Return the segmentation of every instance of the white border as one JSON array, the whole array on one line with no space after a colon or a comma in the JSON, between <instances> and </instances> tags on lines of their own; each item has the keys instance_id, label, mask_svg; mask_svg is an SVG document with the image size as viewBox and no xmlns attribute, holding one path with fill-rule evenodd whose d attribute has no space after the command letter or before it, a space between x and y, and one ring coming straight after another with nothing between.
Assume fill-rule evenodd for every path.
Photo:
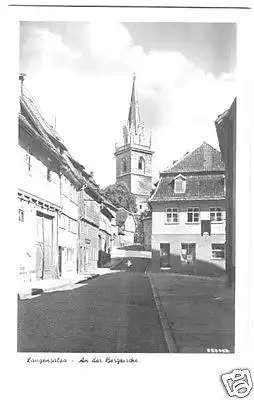
<instances>
[{"instance_id":1,"label":"white border","mask_svg":"<svg viewBox=\"0 0 254 400\"><path fill-rule=\"evenodd\" d=\"M2 137L2 183L4 204L1 208L4 219L4 234L5 238L2 262L2 271L7 274L2 280L2 288L4 311L3 315L4 345L4 368L10 368L10 372L5 376L5 382L8 386L8 391L2 398L12 398L10 392L14 391L13 397L21 399L34 397L38 400L48 398L103 398L117 399L167 397L175 400L190 398L211 400L228 398L220 383L220 374L230 371L234 368L251 368L254 379L253 350L253 316L250 320L251 294L253 290L253 272L250 272L250 230L252 225L250 221L250 158L250 77L253 70L249 54L253 48L251 31L252 13L248 11L226 10L146 9L49 9L41 8L25 9L11 8L3 14L5 22L1 27L6 66L2 78L1 108L3 112ZM119 366L70 364L66 365L28 365L23 354L16 354L16 299L15 295L13 255L15 247L15 216L12 212L15 208L15 147L17 135L17 115L18 107L15 100L18 93L18 20L66 20L70 21L81 20L101 20L106 18L110 20L125 21L234 22L238 23L238 94L237 155L236 248L236 354L195 355L175 354L138 354L139 363L133 366L124 364ZM245 5L250 2L242 2L241 6ZM242 210L246 213L243 219Z\"/></svg>"}]
</instances>

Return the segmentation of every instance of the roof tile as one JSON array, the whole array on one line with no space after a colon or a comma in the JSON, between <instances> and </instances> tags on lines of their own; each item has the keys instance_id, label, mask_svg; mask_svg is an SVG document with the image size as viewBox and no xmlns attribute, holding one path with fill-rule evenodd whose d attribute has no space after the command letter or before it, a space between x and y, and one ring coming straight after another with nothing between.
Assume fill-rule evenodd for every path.
<instances>
[{"instance_id":1,"label":"roof tile","mask_svg":"<svg viewBox=\"0 0 254 400\"><path fill-rule=\"evenodd\" d=\"M177 162L170 168L162 172L165 173L175 172L182 173L186 172L203 171L224 171L225 167L221 157L221 153L204 141L200 146L190 153L185 156L181 160Z\"/></svg>"}]
</instances>

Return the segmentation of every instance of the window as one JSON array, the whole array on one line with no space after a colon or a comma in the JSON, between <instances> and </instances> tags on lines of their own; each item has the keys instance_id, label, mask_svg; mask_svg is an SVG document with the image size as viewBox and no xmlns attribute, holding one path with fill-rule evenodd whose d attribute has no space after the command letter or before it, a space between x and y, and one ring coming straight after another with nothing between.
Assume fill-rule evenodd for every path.
<instances>
[{"instance_id":1,"label":"window","mask_svg":"<svg viewBox=\"0 0 254 400\"><path fill-rule=\"evenodd\" d=\"M127 169L127 163L125 158L123 158L122 163L122 173L126 173Z\"/></svg>"},{"instance_id":2,"label":"window","mask_svg":"<svg viewBox=\"0 0 254 400\"><path fill-rule=\"evenodd\" d=\"M217 244L214 243L210 246L212 246L212 259L219 259L223 260L225 257L225 245L221 243L217 243Z\"/></svg>"},{"instance_id":3,"label":"window","mask_svg":"<svg viewBox=\"0 0 254 400\"><path fill-rule=\"evenodd\" d=\"M31 160L30 149L28 149L26 155L26 160L28 172L31 172Z\"/></svg>"},{"instance_id":4,"label":"window","mask_svg":"<svg viewBox=\"0 0 254 400\"><path fill-rule=\"evenodd\" d=\"M51 171L48 167L47 170L47 181L51 182Z\"/></svg>"},{"instance_id":5,"label":"window","mask_svg":"<svg viewBox=\"0 0 254 400\"><path fill-rule=\"evenodd\" d=\"M75 257L75 252L74 248L72 248L68 247L67 250L67 262L74 262L75 258L74 255Z\"/></svg>"},{"instance_id":6,"label":"window","mask_svg":"<svg viewBox=\"0 0 254 400\"><path fill-rule=\"evenodd\" d=\"M179 179L177 179L176 181L175 179L174 188L174 192L177 193L184 193L185 191L185 187L184 189L185 183L183 180Z\"/></svg>"},{"instance_id":7,"label":"window","mask_svg":"<svg viewBox=\"0 0 254 400\"><path fill-rule=\"evenodd\" d=\"M70 184L66 177L64 175L62 182L62 191L65 196L68 196L69 188L69 184Z\"/></svg>"},{"instance_id":8,"label":"window","mask_svg":"<svg viewBox=\"0 0 254 400\"><path fill-rule=\"evenodd\" d=\"M201 223L201 236L203 236L206 232L209 235L211 235L211 221L209 220L202 220Z\"/></svg>"},{"instance_id":9,"label":"window","mask_svg":"<svg viewBox=\"0 0 254 400\"><path fill-rule=\"evenodd\" d=\"M88 224L84 222L84 231L83 231L85 235L87 235L88 237L89 232L89 228Z\"/></svg>"},{"instance_id":10,"label":"window","mask_svg":"<svg viewBox=\"0 0 254 400\"><path fill-rule=\"evenodd\" d=\"M174 192L177 193L185 193L186 189L186 177L185 179L182 175L178 175L174 180Z\"/></svg>"},{"instance_id":11,"label":"window","mask_svg":"<svg viewBox=\"0 0 254 400\"><path fill-rule=\"evenodd\" d=\"M60 215L59 223L59 227L63 229L66 229L67 228L66 224L67 226L67 218L69 217L67 217L63 214Z\"/></svg>"},{"instance_id":12,"label":"window","mask_svg":"<svg viewBox=\"0 0 254 400\"><path fill-rule=\"evenodd\" d=\"M218 207L216 208L210 208L210 219L211 221L220 222L222 221L222 209Z\"/></svg>"},{"instance_id":13,"label":"window","mask_svg":"<svg viewBox=\"0 0 254 400\"><path fill-rule=\"evenodd\" d=\"M71 183L70 185L70 199L74 202L78 201L77 200L77 192L75 188Z\"/></svg>"},{"instance_id":14,"label":"window","mask_svg":"<svg viewBox=\"0 0 254 400\"><path fill-rule=\"evenodd\" d=\"M184 263L191 264L195 263L196 259L196 244L194 243L181 243L181 259Z\"/></svg>"},{"instance_id":15,"label":"window","mask_svg":"<svg viewBox=\"0 0 254 400\"><path fill-rule=\"evenodd\" d=\"M187 215L187 222L192 223L199 222L199 208L188 208Z\"/></svg>"},{"instance_id":16,"label":"window","mask_svg":"<svg viewBox=\"0 0 254 400\"><path fill-rule=\"evenodd\" d=\"M67 217L68 219L68 231L73 233L77 233L77 223L76 221L72 219Z\"/></svg>"},{"instance_id":17,"label":"window","mask_svg":"<svg viewBox=\"0 0 254 400\"><path fill-rule=\"evenodd\" d=\"M140 210L142 210L142 205L139 205Z\"/></svg>"},{"instance_id":18,"label":"window","mask_svg":"<svg viewBox=\"0 0 254 400\"><path fill-rule=\"evenodd\" d=\"M138 168L139 170L144 171L145 165L145 161L143 157L140 157L138 163Z\"/></svg>"},{"instance_id":19,"label":"window","mask_svg":"<svg viewBox=\"0 0 254 400\"><path fill-rule=\"evenodd\" d=\"M166 223L177 223L179 222L178 215L178 208L167 208L166 211Z\"/></svg>"},{"instance_id":20,"label":"window","mask_svg":"<svg viewBox=\"0 0 254 400\"><path fill-rule=\"evenodd\" d=\"M22 222L23 224L24 220L24 210L20 209L19 208L18 213L19 222Z\"/></svg>"}]
</instances>

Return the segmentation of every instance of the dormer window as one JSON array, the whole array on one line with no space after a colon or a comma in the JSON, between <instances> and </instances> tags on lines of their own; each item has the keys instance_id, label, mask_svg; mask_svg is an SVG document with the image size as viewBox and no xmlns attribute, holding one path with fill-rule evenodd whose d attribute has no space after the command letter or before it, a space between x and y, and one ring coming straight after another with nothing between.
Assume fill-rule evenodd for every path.
<instances>
[{"instance_id":1,"label":"dormer window","mask_svg":"<svg viewBox=\"0 0 254 400\"><path fill-rule=\"evenodd\" d=\"M174 178L174 193L185 193L186 189L186 178L180 174L178 176Z\"/></svg>"}]
</instances>

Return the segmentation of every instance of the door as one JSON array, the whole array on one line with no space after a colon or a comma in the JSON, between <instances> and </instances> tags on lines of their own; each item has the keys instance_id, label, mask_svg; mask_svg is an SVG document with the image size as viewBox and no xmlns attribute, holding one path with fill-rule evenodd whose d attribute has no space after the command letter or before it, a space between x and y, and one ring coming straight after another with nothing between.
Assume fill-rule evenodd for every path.
<instances>
[{"instance_id":1,"label":"door","mask_svg":"<svg viewBox=\"0 0 254 400\"><path fill-rule=\"evenodd\" d=\"M160 267L169 267L170 265L170 243L160 243Z\"/></svg>"},{"instance_id":2,"label":"door","mask_svg":"<svg viewBox=\"0 0 254 400\"><path fill-rule=\"evenodd\" d=\"M194 243L182 243L181 246L181 259L183 263L191 264L195 264L196 262L196 244Z\"/></svg>"},{"instance_id":3,"label":"door","mask_svg":"<svg viewBox=\"0 0 254 400\"><path fill-rule=\"evenodd\" d=\"M53 253L53 217L37 212L36 217L37 232L36 243L36 278L39 279L50 278L52 275Z\"/></svg>"},{"instance_id":4,"label":"door","mask_svg":"<svg viewBox=\"0 0 254 400\"><path fill-rule=\"evenodd\" d=\"M59 276L62 276L62 255L63 249L60 245L58 248L58 262Z\"/></svg>"},{"instance_id":5,"label":"door","mask_svg":"<svg viewBox=\"0 0 254 400\"><path fill-rule=\"evenodd\" d=\"M43 278L50 278L52 277L53 257L53 218L46 215L44 215L43 218L43 222L44 242L44 263Z\"/></svg>"},{"instance_id":6,"label":"door","mask_svg":"<svg viewBox=\"0 0 254 400\"><path fill-rule=\"evenodd\" d=\"M43 236L43 220L42 216L37 214L36 217L36 228L37 226L36 235L36 279L42 279L43 277L43 259L44 255Z\"/></svg>"}]
</instances>

